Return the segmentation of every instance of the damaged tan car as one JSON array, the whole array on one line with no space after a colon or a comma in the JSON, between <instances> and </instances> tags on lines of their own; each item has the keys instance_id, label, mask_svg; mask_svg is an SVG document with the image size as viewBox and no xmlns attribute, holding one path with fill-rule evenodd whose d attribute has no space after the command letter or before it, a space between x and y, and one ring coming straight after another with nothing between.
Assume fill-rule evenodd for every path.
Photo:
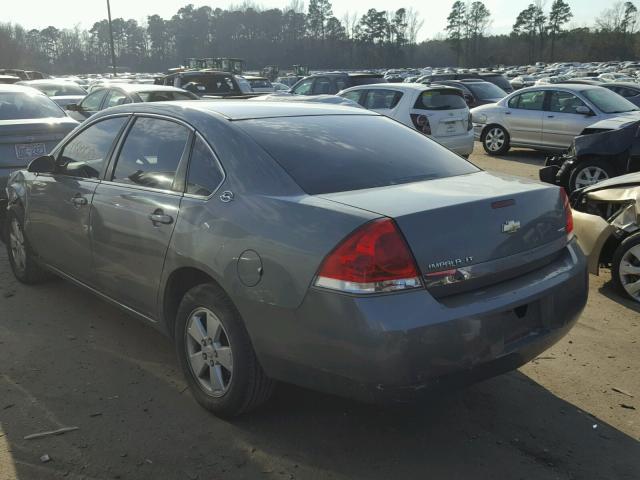
<instances>
[{"instance_id":1,"label":"damaged tan car","mask_svg":"<svg viewBox=\"0 0 640 480\"><path fill-rule=\"evenodd\" d=\"M583 251L588 257L589 272L598 276L601 267L610 267L613 282L620 292L635 301L640 303L640 173L634 173L607 180L574 192L571 199L576 236Z\"/></svg>"}]
</instances>

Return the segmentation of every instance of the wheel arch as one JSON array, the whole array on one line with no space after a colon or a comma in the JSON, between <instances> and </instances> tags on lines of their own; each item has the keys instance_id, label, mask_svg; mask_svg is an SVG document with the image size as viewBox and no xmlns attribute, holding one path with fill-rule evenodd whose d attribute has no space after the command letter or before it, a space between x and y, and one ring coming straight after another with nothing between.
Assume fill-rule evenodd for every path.
<instances>
[{"instance_id":1,"label":"wheel arch","mask_svg":"<svg viewBox=\"0 0 640 480\"><path fill-rule=\"evenodd\" d=\"M206 284L213 284L223 292L229 299L233 303L230 296L215 278L203 270L196 267L187 266L178 268L169 274L162 290L161 304L161 318L167 333L173 338L176 317L180 303L187 292L191 289L199 285Z\"/></svg>"},{"instance_id":2,"label":"wheel arch","mask_svg":"<svg viewBox=\"0 0 640 480\"><path fill-rule=\"evenodd\" d=\"M499 123L495 122L486 125L481 132L480 139L481 142L484 141L484 138L487 132L493 127L501 127L510 138L510 134L508 129L503 125Z\"/></svg>"}]
</instances>

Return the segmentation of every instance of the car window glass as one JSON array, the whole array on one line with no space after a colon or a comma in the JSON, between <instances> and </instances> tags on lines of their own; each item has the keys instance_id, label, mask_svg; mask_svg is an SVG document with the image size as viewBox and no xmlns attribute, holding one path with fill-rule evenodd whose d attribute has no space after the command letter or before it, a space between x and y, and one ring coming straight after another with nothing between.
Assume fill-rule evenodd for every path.
<instances>
[{"instance_id":1,"label":"car window glass","mask_svg":"<svg viewBox=\"0 0 640 480\"><path fill-rule=\"evenodd\" d=\"M340 91L348 87L348 85L346 79L342 78L336 78L335 81L337 91Z\"/></svg>"},{"instance_id":2,"label":"car window glass","mask_svg":"<svg viewBox=\"0 0 640 480\"><path fill-rule=\"evenodd\" d=\"M80 104L83 110L92 111L96 111L100 108L101 103L107 92L106 90L101 90L92 93L85 98Z\"/></svg>"},{"instance_id":3,"label":"car window glass","mask_svg":"<svg viewBox=\"0 0 640 480\"><path fill-rule=\"evenodd\" d=\"M315 81L313 88L313 95L327 94L336 93L332 91L331 82L329 78L323 77L317 77Z\"/></svg>"},{"instance_id":4,"label":"car window glass","mask_svg":"<svg viewBox=\"0 0 640 480\"><path fill-rule=\"evenodd\" d=\"M47 96L34 90L33 93L29 92L0 92L0 120L14 120L44 118L58 118L66 116L63 110Z\"/></svg>"},{"instance_id":5,"label":"car window glass","mask_svg":"<svg viewBox=\"0 0 640 480\"><path fill-rule=\"evenodd\" d=\"M116 90L112 90L109 95L105 104L104 108L107 108L128 103L130 103L129 98L125 94L121 92Z\"/></svg>"},{"instance_id":6,"label":"car window glass","mask_svg":"<svg viewBox=\"0 0 640 480\"><path fill-rule=\"evenodd\" d=\"M175 175L189 135L189 131L186 127L171 121L154 118L141 117L137 119L126 138L118 158L112 180L119 183L132 184L168 190L172 188Z\"/></svg>"},{"instance_id":7,"label":"car window glass","mask_svg":"<svg viewBox=\"0 0 640 480\"><path fill-rule=\"evenodd\" d=\"M77 135L68 143L64 146L57 160L56 174L87 178L98 178L103 169L106 158L113 143L128 117L123 116L102 120L92 125Z\"/></svg>"},{"instance_id":8,"label":"car window glass","mask_svg":"<svg viewBox=\"0 0 640 480\"><path fill-rule=\"evenodd\" d=\"M450 89L444 89L440 90L427 90L422 92L416 101L414 109L433 110L451 110L464 109L468 108L462 92L458 90Z\"/></svg>"},{"instance_id":9,"label":"car window glass","mask_svg":"<svg viewBox=\"0 0 640 480\"><path fill-rule=\"evenodd\" d=\"M545 91L530 91L529 92L525 92L517 96L517 105L512 102L513 98L509 103L510 108L515 108L527 110L542 110L544 101Z\"/></svg>"},{"instance_id":10,"label":"car window glass","mask_svg":"<svg viewBox=\"0 0 640 480\"><path fill-rule=\"evenodd\" d=\"M549 111L554 112L576 114L576 109L581 106L587 106L580 99L571 93L559 91L554 91L550 93Z\"/></svg>"},{"instance_id":11,"label":"car window glass","mask_svg":"<svg viewBox=\"0 0 640 480\"><path fill-rule=\"evenodd\" d=\"M402 96L402 93L396 91L384 89L375 89L373 90L369 90L365 98L364 107L368 109L392 109L397 105Z\"/></svg>"},{"instance_id":12,"label":"car window glass","mask_svg":"<svg viewBox=\"0 0 640 480\"><path fill-rule=\"evenodd\" d=\"M207 196L211 195L218 187L224 178L224 175L209 146L197 135L191 154L187 179L187 193L196 195Z\"/></svg>"},{"instance_id":13,"label":"car window glass","mask_svg":"<svg viewBox=\"0 0 640 480\"><path fill-rule=\"evenodd\" d=\"M182 100L196 100L200 98L191 92L171 91L150 91L148 92L137 92L138 95L143 102L175 101Z\"/></svg>"},{"instance_id":14,"label":"car window glass","mask_svg":"<svg viewBox=\"0 0 640 480\"><path fill-rule=\"evenodd\" d=\"M308 79L303 81L295 88L293 92L294 94L303 95L310 95L311 93L311 89L313 85L313 79Z\"/></svg>"},{"instance_id":15,"label":"car window glass","mask_svg":"<svg viewBox=\"0 0 640 480\"><path fill-rule=\"evenodd\" d=\"M362 90L355 90L357 91L353 91L347 92L342 95L341 96L357 103L360 103L361 96L363 92Z\"/></svg>"}]
</instances>

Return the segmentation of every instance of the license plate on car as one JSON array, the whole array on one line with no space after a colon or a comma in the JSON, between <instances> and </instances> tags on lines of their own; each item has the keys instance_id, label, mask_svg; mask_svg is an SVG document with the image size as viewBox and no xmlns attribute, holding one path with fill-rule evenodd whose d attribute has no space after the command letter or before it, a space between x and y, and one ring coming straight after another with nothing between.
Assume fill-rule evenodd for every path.
<instances>
[{"instance_id":1,"label":"license plate on car","mask_svg":"<svg viewBox=\"0 0 640 480\"><path fill-rule=\"evenodd\" d=\"M46 154L46 147L44 143L31 143L29 144L15 144L15 150L17 159L22 160L30 160Z\"/></svg>"}]
</instances>

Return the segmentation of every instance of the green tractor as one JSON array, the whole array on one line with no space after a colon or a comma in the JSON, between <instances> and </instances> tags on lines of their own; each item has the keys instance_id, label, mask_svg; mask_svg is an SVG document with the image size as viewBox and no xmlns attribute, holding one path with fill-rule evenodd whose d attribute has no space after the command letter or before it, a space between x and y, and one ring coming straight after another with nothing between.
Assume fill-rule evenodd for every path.
<instances>
[{"instance_id":1,"label":"green tractor","mask_svg":"<svg viewBox=\"0 0 640 480\"><path fill-rule=\"evenodd\" d=\"M294 75L301 77L305 77L309 75L309 66L307 65L293 65L293 69Z\"/></svg>"}]
</instances>

